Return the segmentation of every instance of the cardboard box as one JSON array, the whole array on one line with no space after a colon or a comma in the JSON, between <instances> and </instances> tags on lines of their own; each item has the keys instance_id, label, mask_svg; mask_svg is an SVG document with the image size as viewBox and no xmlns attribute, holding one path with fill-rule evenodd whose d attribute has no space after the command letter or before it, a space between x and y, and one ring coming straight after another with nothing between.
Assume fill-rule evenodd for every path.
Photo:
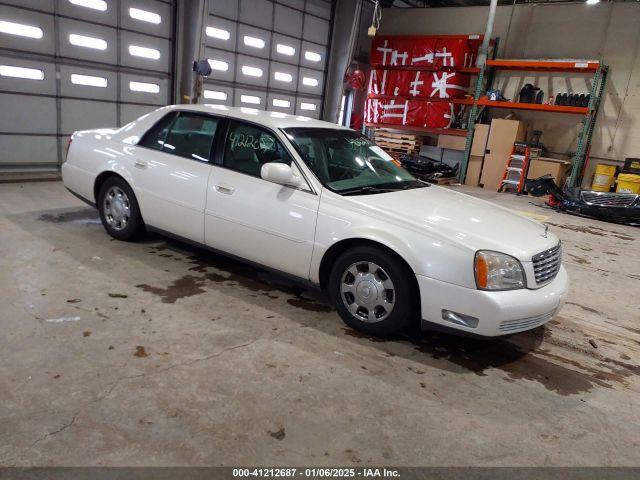
<instances>
[{"instance_id":1,"label":"cardboard box","mask_svg":"<svg viewBox=\"0 0 640 480\"><path fill-rule=\"evenodd\" d=\"M549 174L553 177L554 181L558 186L562 186L565 180L567 171L571 164L571 162L561 160L547 159L535 159L530 161L527 177L529 179L534 179Z\"/></svg>"},{"instance_id":2,"label":"cardboard box","mask_svg":"<svg viewBox=\"0 0 640 480\"><path fill-rule=\"evenodd\" d=\"M510 151L506 153L488 154L484 155L484 160L480 182L485 189L497 191L510 155Z\"/></svg>"},{"instance_id":3,"label":"cardboard box","mask_svg":"<svg viewBox=\"0 0 640 480\"><path fill-rule=\"evenodd\" d=\"M487 141L486 150L491 154L510 154L514 143L524 141L526 132L526 124L517 120L493 119L491 125Z\"/></svg>"},{"instance_id":4,"label":"cardboard box","mask_svg":"<svg viewBox=\"0 0 640 480\"><path fill-rule=\"evenodd\" d=\"M455 150L465 150L466 140L466 136L446 135L443 134L438 136L438 147L443 148Z\"/></svg>"},{"instance_id":5,"label":"cardboard box","mask_svg":"<svg viewBox=\"0 0 640 480\"><path fill-rule=\"evenodd\" d=\"M481 172L482 170L484 158L483 156L475 156L471 155L469 159L467 166L467 170L464 183L466 185L474 186L478 186L480 183Z\"/></svg>"},{"instance_id":6,"label":"cardboard box","mask_svg":"<svg viewBox=\"0 0 640 480\"><path fill-rule=\"evenodd\" d=\"M490 125L484 124L476 124L474 131L474 135L471 150L471 156L483 156L486 152L486 147L489 135Z\"/></svg>"}]
</instances>

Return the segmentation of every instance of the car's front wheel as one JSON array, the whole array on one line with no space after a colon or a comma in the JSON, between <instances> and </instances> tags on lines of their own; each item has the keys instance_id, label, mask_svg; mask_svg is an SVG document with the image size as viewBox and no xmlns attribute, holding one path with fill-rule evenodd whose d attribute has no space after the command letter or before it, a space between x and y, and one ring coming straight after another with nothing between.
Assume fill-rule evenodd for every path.
<instances>
[{"instance_id":1,"label":"car's front wheel","mask_svg":"<svg viewBox=\"0 0 640 480\"><path fill-rule=\"evenodd\" d=\"M406 327L415 313L415 295L411 277L413 273L396 257L379 248L367 246L348 249L339 257L333 266L329 282L330 294L338 312L346 324L355 329L371 335L384 336L400 331Z\"/></svg>"},{"instance_id":2,"label":"car's front wheel","mask_svg":"<svg viewBox=\"0 0 640 480\"><path fill-rule=\"evenodd\" d=\"M107 232L113 237L119 240L130 241L140 238L145 233L145 227L135 195L131 188L123 178L113 176L107 179L101 186L98 197L98 207L102 223Z\"/></svg>"}]
</instances>

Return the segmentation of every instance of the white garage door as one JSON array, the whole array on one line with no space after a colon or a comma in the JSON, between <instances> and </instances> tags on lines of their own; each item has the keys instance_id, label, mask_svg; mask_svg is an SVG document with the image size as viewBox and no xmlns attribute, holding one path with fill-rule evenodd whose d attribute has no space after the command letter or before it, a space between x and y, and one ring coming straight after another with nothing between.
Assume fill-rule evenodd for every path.
<instances>
[{"instance_id":1,"label":"white garage door","mask_svg":"<svg viewBox=\"0 0 640 480\"><path fill-rule=\"evenodd\" d=\"M214 72L205 82L202 102L278 111L318 118L321 114L332 13L332 2L325 0L208 0L209 15L204 21L202 55L209 60Z\"/></svg>"},{"instance_id":2,"label":"white garage door","mask_svg":"<svg viewBox=\"0 0 640 480\"><path fill-rule=\"evenodd\" d=\"M120 126L158 106L170 103L173 65L173 46L172 42L174 6L167 0L0 0L0 139L0 171L57 170L69 135L75 130Z\"/></svg>"}]
</instances>

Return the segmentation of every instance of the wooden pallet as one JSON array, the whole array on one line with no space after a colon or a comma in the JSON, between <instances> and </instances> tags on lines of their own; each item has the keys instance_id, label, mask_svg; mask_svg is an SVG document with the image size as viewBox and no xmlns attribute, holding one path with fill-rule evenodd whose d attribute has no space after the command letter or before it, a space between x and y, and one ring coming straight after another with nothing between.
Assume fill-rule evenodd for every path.
<instances>
[{"instance_id":1,"label":"wooden pallet","mask_svg":"<svg viewBox=\"0 0 640 480\"><path fill-rule=\"evenodd\" d=\"M402 154L418 154L422 145L422 141L421 137L412 134L391 132L387 130L377 129L374 133L374 142L381 147L384 151L397 160Z\"/></svg>"}]
</instances>

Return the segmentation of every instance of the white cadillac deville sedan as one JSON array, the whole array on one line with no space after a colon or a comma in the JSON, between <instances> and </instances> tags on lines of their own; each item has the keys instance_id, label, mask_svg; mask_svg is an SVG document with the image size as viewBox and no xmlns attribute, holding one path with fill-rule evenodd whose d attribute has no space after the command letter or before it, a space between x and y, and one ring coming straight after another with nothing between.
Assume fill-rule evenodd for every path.
<instances>
[{"instance_id":1,"label":"white cadillac deville sedan","mask_svg":"<svg viewBox=\"0 0 640 480\"><path fill-rule=\"evenodd\" d=\"M98 208L105 230L118 240L134 240L150 229L306 280L328 291L342 319L351 327L373 335L389 335L419 317L423 327L445 328L482 336L498 336L531 329L551 320L563 304L568 288L568 276L561 263L560 240L541 224L484 201L454 191L418 181L367 138L354 131L325 122L283 114L210 105L175 105L158 109L121 128L79 131L73 134L62 170L64 184L72 193Z\"/></svg>"}]
</instances>

